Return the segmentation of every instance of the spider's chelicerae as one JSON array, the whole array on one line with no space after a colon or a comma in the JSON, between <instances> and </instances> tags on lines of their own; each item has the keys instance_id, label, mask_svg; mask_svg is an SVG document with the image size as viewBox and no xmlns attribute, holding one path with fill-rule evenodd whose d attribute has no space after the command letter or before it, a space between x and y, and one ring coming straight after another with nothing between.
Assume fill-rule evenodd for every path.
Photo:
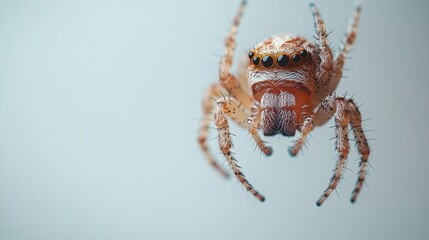
<instances>
[{"instance_id":1,"label":"spider's chelicerae","mask_svg":"<svg viewBox=\"0 0 429 240\"><path fill-rule=\"evenodd\" d=\"M263 135L268 136L279 134L289 137L300 131L299 136L289 149L289 153L293 156L299 153L307 137L314 127L323 125L334 116L336 135L336 149L338 153L337 164L328 187L317 202L319 207L336 188L342 176L349 150L349 140L348 135L350 126L354 134L360 156L360 168L358 179L350 201L355 202L362 187L367 171L370 150L361 125L362 118L357 106L352 99L335 95L334 92L341 78L345 59L355 40L361 9L360 2L356 2L353 19L350 23L337 55L334 58L327 38L328 34L323 20L318 10L314 4L310 4L310 9L314 19L316 31L316 43L312 43L301 37L292 35L279 35L267 39L249 51L247 60L241 62L237 76L230 72L236 41L236 36L238 25L246 3L242 1L234 20L229 34L225 41L226 51L220 62L219 71L220 82L212 85L205 94L202 101L204 115L203 119L213 119L218 132L218 144L234 174L245 187L250 192L261 201L266 200L246 179L231 152L232 142L228 119L232 120L241 126L247 129L261 151L268 156L272 154L272 150L260 136L257 130L262 129ZM199 143L205 155L213 167L223 175L228 176L227 172L219 165L207 147L209 121L202 121L199 134ZM213 105L213 98L219 99Z\"/></svg>"}]
</instances>

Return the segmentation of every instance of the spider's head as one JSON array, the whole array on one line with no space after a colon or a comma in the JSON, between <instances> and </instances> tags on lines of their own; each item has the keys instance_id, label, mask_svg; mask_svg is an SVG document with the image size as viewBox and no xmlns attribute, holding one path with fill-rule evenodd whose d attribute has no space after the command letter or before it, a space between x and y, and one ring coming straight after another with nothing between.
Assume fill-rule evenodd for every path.
<instances>
[{"instance_id":1,"label":"spider's head","mask_svg":"<svg viewBox=\"0 0 429 240\"><path fill-rule=\"evenodd\" d=\"M317 67L311 55L313 47L303 38L295 36L286 35L284 36L278 36L268 39L257 45L254 49L250 50L248 55L249 59L248 69L249 77L249 84L252 88L252 92L257 100L259 99L261 94L266 90L265 86L275 84L278 91L288 91L279 85L292 87L304 90L309 94L313 90L313 86Z\"/></svg>"}]
</instances>

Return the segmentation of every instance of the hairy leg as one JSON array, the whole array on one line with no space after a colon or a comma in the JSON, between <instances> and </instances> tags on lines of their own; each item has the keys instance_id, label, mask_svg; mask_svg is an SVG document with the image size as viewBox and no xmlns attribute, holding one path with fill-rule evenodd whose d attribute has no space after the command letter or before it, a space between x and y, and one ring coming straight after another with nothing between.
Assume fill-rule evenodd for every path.
<instances>
[{"instance_id":1,"label":"hairy leg","mask_svg":"<svg viewBox=\"0 0 429 240\"><path fill-rule=\"evenodd\" d=\"M203 118L200 125L198 141L201 149L203 152L206 158L213 167L224 176L228 176L227 172L222 168L220 166L211 152L207 144L207 140L209 133L210 124L213 119L214 99L220 98L224 103L225 110L225 114L229 117L241 127L245 128L249 111L243 108L243 107L238 101L231 97L227 95L226 90L219 84L212 84L207 90L202 100Z\"/></svg>"},{"instance_id":2,"label":"hairy leg","mask_svg":"<svg viewBox=\"0 0 429 240\"><path fill-rule=\"evenodd\" d=\"M240 100L240 102L244 107L246 109L250 109L251 113L250 117L247 120L247 128L250 134L251 134L257 145L266 155L270 155L272 153L272 149L266 146L264 142L261 138L257 132L260 119L259 114L259 107L253 103L253 98L249 95L247 90L245 89L247 85L245 86L241 86L240 81L230 72L236 43L236 36L239 23L247 1L242 1L238 11L234 19L230 32L229 36L225 40L226 50L225 54L221 60L220 65L219 71L220 83L225 89L229 91L234 98ZM241 78L243 75L243 70L241 67L241 74L239 71Z\"/></svg>"},{"instance_id":3,"label":"hairy leg","mask_svg":"<svg viewBox=\"0 0 429 240\"><path fill-rule=\"evenodd\" d=\"M319 124L335 114L336 136L337 140L336 144L336 148L339 154L339 157L334 176L332 178L329 186L316 204L320 206L336 187L338 182L341 178L342 173L346 160L349 149L348 140L348 124L350 124L354 134L356 143L361 160L359 164L360 168L358 179L355 188L352 193L351 202L355 202L362 187L367 173L368 161L370 150L361 124L362 120L361 115L358 108L352 99L346 99L343 97L338 97L333 94L324 99L318 109L315 116L315 123Z\"/></svg>"},{"instance_id":4,"label":"hairy leg","mask_svg":"<svg viewBox=\"0 0 429 240\"><path fill-rule=\"evenodd\" d=\"M321 99L324 96L328 95L328 87L329 81L331 77L333 67L332 65L333 59L331 50L329 45L327 36L328 34L323 20L317 8L314 4L310 4L310 9L313 15L317 36L315 37L317 40L317 44L319 52L319 56L321 60L320 64L319 64L316 77L317 77L316 82L316 96Z\"/></svg>"},{"instance_id":5,"label":"hairy leg","mask_svg":"<svg viewBox=\"0 0 429 240\"><path fill-rule=\"evenodd\" d=\"M368 163L368 159L370 151L364 132L361 125L362 120L361 115L355 103L350 98L347 101L349 105L350 113L350 119L351 119L350 123L353 130L359 154L361 159L359 164L360 168L358 179L354 190L352 194L351 201L353 203L355 202L360 192L364 182L367 173Z\"/></svg>"},{"instance_id":6,"label":"hairy leg","mask_svg":"<svg viewBox=\"0 0 429 240\"><path fill-rule=\"evenodd\" d=\"M238 11L234 19L230 32L228 36L225 40L226 51L220 62L219 71L220 84L227 90L230 92L233 97L240 100L246 109L249 108L253 100L247 93L247 91L244 91L236 77L231 73L231 69L233 57L234 52L236 44L236 36L239 23L247 1L242 1Z\"/></svg>"},{"instance_id":7,"label":"hairy leg","mask_svg":"<svg viewBox=\"0 0 429 240\"><path fill-rule=\"evenodd\" d=\"M241 171L239 166L237 164L237 160L233 156L231 152L232 142L231 135L228 122L226 113L228 108L227 102L223 100L219 100L215 108L214 116L215 124L217 128L218 132L218 140L220 148L222 152L229 164L234 174L237 178L249 192L253 194L255 197L261 201L265 201L265 197L261 195L258 191L256 191L253 187L247 180Z\"/></svg>"},{"instance_id":8,"label":"hairy leg","mask_svg":"<svg viewBox=\"0 0 429 240\"><path fill-rule=\"evenodd\" d=\"M333 92L336 88L342 76L342 71L345 63L345 59L350 51L352 46L355 41L357 35L357 31L362 8L361 5L361 1L356 0L354 14L353 19L350 20L347 31L344 37L341 42L339 52L334 61L333 73L329 85L329 91Z\"/></svg>"},{"instance_id":9,"label":"hairy leg","mask_svg":"<svg viewBox=\"0 0 429 240\"><path fill-rule=\"evenodd\" d=\"M350 116L348 108L348 103L342 98L336 98L335 101L336 101L337 111L335 115L336 139L336 149L338 153L338 158L336 167L334 171L334 175L331 177L329 185L317 202L317 206L321 206L323 203L336 188L338 184L341 179L346 162L349 151L348 136L348 125L350 121Z\"/></svg>"},{"instance_id":10,"label":"hairy leg","mask_svg":"<svg viewBox=\"0 0 429 240\"><path fill-rule=\"evenodd\" d=\"M216 170L225 177L229 177L227 171L222 168L216 160L212 153L211 153L209 148L207 144L207 139L209 134L209 130L210 124L212 120L212 113L214 106L214 99L218 97L223 89L219 84L212 84L207 90L203 97L202 102L203 118L200 125L199 132L198 141L201 149L209 163Z\"/></svg>"},{"instance_id":11,"label":"hairy leg","mask_svg":"<svg viewBox=\"0 0 429 240\"><path fill-rule=\"evenodd\" d=\"M315 111L314 122L315 126L319 126L324 125L327 121L333 117L335 113L337 108L336 103L336 96L335 94L331 94L323 99L322 100L317 108L316 113Z\"/></svg>"}]
</instances>

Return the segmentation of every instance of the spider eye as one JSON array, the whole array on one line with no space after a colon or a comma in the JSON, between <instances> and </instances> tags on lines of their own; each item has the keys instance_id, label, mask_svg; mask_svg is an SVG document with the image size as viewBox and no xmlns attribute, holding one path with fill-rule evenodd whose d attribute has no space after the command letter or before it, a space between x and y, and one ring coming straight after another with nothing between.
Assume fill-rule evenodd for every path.
<instances>
[{"instance_id":1,"label":"spider eye","mask_svg":"<svg viewBox=\"0 0 429 240\"><path fill-rule=\"evenodd\" d=\"M300 56L298 55L293 55L292 59L294 63L298 63L300 60Z\"/></svg>"},{"instance_id":2,"label":"spider eye","mask_svg":"<svg viewBox=\"0 0 429 240\"><path fill-rule=\"evenodd\" d=\"M289 60L288 56L284 55L279 55L277 58L277 62L279 66L284 67L288 65L289 61Z\"/></svg>"},{"instance_id":3,"label":"spider eye","mask_svg":"<svg viewBox=\"0 0 429 240\"><path fill-rule=\"evenodd\" d=\"M253 52L249 52L248 56L250 60L251 59L254 57L254 53Z\"/></svg>"},{"instance_id":4,"label":"spider eye","mask_svg":"<svg viewBox=\"0 0 429 240\"><path fill-rule=\"evenodd\" d=\"M262 65L267 68L271 66L272 66L273 62L273 58L271 56L267 55L263 57L262 60Z\"/></svg>"},{"instance_id":5,"label":"spider eye","mask_svg":"<svg viewBox=\"0 0 429 240\"><path fill-rule=\"evenodd\" d=\"M302 56L300 57L306 58L308 56L308 52L306 50L302 50L300 54Z\"/></svg>"},{"instance_id":6,"label":"spider eye","mask_svg":"<svg viewBox=\"0 0 429 240\"><path fill-rule=\"evenodd\" d=\"M252 59L252 63L255 65L258 65L260 61L259 57L255 57Z\"/></svg>"}]
</instances>

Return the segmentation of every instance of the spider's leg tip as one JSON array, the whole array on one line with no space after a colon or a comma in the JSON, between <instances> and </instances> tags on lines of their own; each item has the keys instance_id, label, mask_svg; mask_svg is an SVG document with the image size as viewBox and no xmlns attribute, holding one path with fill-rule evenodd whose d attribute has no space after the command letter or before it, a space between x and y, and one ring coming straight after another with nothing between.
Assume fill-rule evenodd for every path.
<instances>
[{"instance_id":1,"label":"spider's leg tip","mask_svg":"<svg viewBox=\"0 0 429 240\"><path fill-rule=\"evenodd\" d=\"M312 11L316 6L314 3L310 3L309 6L309 7Z\"/></svg>"},{"instance_id":2,"label":"spider's leg tip","mask_svg":"<svg viewBox=\"0 0 429 240\"><path fill-rule=\"evenodd\" d=\"M316 202L316 204L319 208L322 204L320 200Z\"/></svg>"},{"instance_id":3,"label":"spider's leg tip","mask_svg":"<svg viewBox=\"0 0 429 240\"><path fill-rule=\"evenodd\" d=\"M359 4L356 8L357 13L358 12L361 12L362 10L362 6L360 5Z\"/></svg>"},{"instance_id":4,"label":"spider's leg tip","mask_svg":"<svg viewBox=\"0 0 429 240\"><path fill-rule=\"evenodd\" d=\"M265 200L265 197L263 196L261 196L259 200L262 202L266 201Z\"/></svg>"},{"instance_id":5,"label":"spider's leg tip","mask_svg":"<svg viewBox=\"0 0 429 240\"><path fill-rule=\"evenodd\" d=\"M287 150L289 155L292 157L296 157L297 153L294 153L293 150L293 146L289 146Z\"/></svg>"},{"instance_id":6,"label":"spider's leg tip","mask_svg":"<svg viewBox=\"0 0 429 240\"><path fill-rule=\"evenodd\" d=\"M351 203L355 204L354 203L356 202L356 198L351 198L350 202L351 200Z\"/></svg>"},{"instance_id":7,"label":"spider's leg tip","mask_svg":"<svg viewBox=\"0 0 429 240\"><path fill-rule=\"evenodd\" d=\"M265 150L264 151L265 155L267 156L271 156L273 153L273 148L271 146L267 146Z\"/></svg>"}]
</instances>

